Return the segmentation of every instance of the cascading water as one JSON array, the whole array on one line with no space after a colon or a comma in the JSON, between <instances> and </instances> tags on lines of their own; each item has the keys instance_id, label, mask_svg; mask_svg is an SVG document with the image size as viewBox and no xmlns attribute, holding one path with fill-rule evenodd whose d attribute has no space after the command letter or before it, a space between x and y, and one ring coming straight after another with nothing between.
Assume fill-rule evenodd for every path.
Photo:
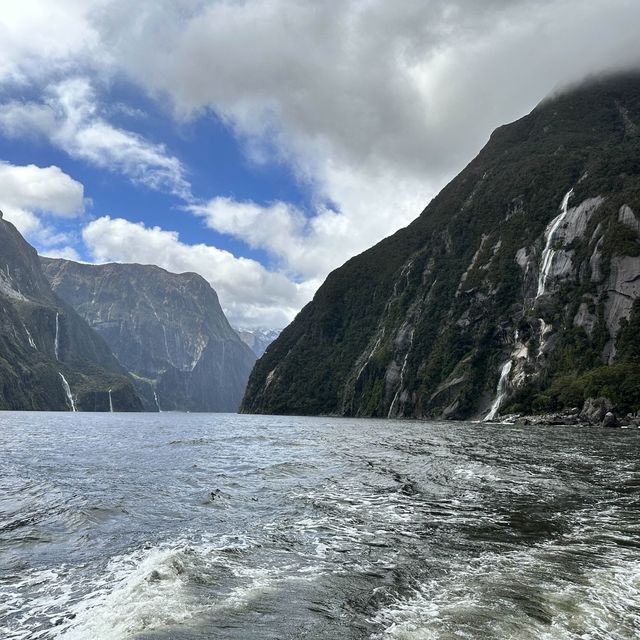
<instances>
[{"instance_id":1,"label":"cascading water","mask_svg":"<svg viewBox=\"0 0 640 640\"><path fill-rule=\"evenodd\" d=\"M561 212L550 224L546 233L546 244L542 254L541 264L539 270L537 298L544 294L547 280L549 276L555 252L553 245L558 229L566 217L568 212L568 204L570 199L573 194L573 188L564 195L561 205Z\"/></svg>"},{"instance_id":2,"label":"cascading water","mask_svg":"<svg viewBox=\"0 0 640 640\"><path fill-rule=\"evenodd\" d=\"M57 361L59 358L59 314L60 313L56 312L55 323L55 332L54 347L55 357Z\"/></svg>"},{"instance_id":3,"label":"cascading water","mask_svg":"<svg viewBox=\"0 0 640 640\"><path fill-rule=\"evenodd\" d=\"M401 369L400 374L400 378L398 388L391 403L387 417L392 419L397 402L399 398L402 391L403 387L405 372L407 366L409 354L410 354L413 344L414 334L415 332L412 328L410 336L410 342L409 347L405 355Z\"/></svg>"},{"instance_id":4,"label":"cascading water","mask_svg":"<svg viewBox=\"0 0 640 640\"><path fill-rule=\"evenodd\" d=\"M400 380L398 388L391 403L388 413L387 417L392 418L399 397L402 390L402 386L404 379L404 375L409 355L408 351L404 358L403 363L400 374Z\"/></svg>"},{"instance_id":5,"label":"cascading water","mask_svg":"<svg viewBox=\"0 0 640 640\"><path fill-rule=\"evenodd\" d=\"M159 403L158 396L156 391L154 389L154 392L153 392L156 405L157 406L158 412L162 412Z\"/></svg>"},{"instance_id":6,"label":"cascading water","mask_svg":"<svg viewBox=\"0 0 640 640\"><path fill-rule=\"evenodd\" d=\"M33 338L27 327L23 323L23 326L27 335L29 343L32 348L37 350L37 347Z\"/></svg>"},{"instance_id":7,"label":"cascading water","mask_svg":"<svg viewBox=\"0 0 640 640\"><path fill-rule=\"evenodd\" d=\"M61 372L58 372L62 380L64 390L70 405L72 413L77 411L70 388L69 383Z\"/></svg>"},{"instance_id":8,"label":"cascading water","mask_svg":"<svg viewBox=\"0 0 640 640\"><path fill-rule=\"evenodd\" d=\"M112 413L114 412L112 400L112 390L110 389L108 390L109 404L110 412Z\"/></svg>"},{"instance_id":9,"label":"cascading water","mask_svg":"<svg viewBox=\"0 0 640 640\"><path fill-rule=\"evenodd\" d=\"M507 391L508 378L512 367L511 357L502 367L500 378L497 387L496 397L489 412L482 421L490 421L494 420L506 395Z\"/></svg>"}]
</instances>

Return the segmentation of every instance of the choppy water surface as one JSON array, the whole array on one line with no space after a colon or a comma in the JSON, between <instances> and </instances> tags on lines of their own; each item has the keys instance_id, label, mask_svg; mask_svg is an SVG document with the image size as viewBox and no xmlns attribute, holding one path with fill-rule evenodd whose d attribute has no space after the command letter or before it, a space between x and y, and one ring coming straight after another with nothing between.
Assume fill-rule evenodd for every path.
<instances>
[{"instance_id":1,"label":"choppy water surface","mask_svg":"<svg viewBox=\"0 0 640 640\"><path fill-rule=\"evenodd\" d=\"M640 431L574 428L526 428L465 424L181 414L32 414L0 413L0 637L10 639L252 639L319 638L429 639L433 638L596 639L637 638L640 633Z\"/></svg>"}]
</instances>

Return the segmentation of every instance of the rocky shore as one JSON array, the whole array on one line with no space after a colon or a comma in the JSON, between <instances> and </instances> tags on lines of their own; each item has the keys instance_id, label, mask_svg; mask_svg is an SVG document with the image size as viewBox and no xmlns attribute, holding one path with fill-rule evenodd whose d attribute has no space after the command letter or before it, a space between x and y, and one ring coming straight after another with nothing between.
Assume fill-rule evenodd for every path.
<instances>
[{"instance_id":1,"label":"rocky shore","mask_svg":"<svg viewBox=\"0 0 640 640\"><path fill-rule=\"evenodd\" d=\"M588 398L581 409L577 407L560 411L541 414L524 415L520 414L512 414L501 416L500 422L508 424L531 425L568 425L599 426L607 428L621 428L625 427L640 428L640 414L633 414L621 415L615 408L612 402L607 398Z\"/></svg>"}]
</instances>

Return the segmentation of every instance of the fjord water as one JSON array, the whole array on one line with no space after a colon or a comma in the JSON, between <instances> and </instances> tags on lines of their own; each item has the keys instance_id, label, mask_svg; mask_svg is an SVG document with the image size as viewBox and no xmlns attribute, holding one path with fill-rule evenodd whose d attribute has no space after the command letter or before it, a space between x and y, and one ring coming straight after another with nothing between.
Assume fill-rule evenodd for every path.
<instances>
[{"instance_id":1,"label":"fjord water","mask_svg":"<svg viewBox=\"0 0 640 640\"><path fill-rule=\"evenodd\" d=\"M195 414L4 413L0 415L0 637L7 639L261 639L441 638L594 639L637 638L640 630L640 431L569 427L547 427Z\"/></svg>"}]
</instances>

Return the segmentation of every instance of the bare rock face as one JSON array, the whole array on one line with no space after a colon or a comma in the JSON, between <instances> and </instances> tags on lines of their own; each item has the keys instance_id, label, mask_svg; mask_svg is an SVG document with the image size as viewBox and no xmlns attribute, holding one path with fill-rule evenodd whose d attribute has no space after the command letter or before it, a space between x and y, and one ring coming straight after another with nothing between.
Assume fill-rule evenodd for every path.
<instances>
[{"instance_id":1,"label":"bare rock face","mask_svg":"<svg viewBox=\"0 0 640 640\"><path fill-rule=\"evenodd\" d=\"M634 300L640 296L640 256L613 256L610 262L610 275L606 286L607 300L605 307L605 317L608 328L612 336L616 334L622 318L628 318Z\"/></svg>"},{"instance_id":2,"label":"bare rock face","mask_svg":"<svg viewBox=\"0 0 640 640\"><path fill-rule=\"evenodd\" d=\"M62 410L109 411L112 406L114 411L133 411L142 409L141 402L135 391L131 380L114 357L107 345L75 312L71 307L55 295L42 271L36 251L25 241L13 225L0 217L0 244L2 251L0 264L0 408L19 410Z\"/></svg>"},{"instance_id":3,"label":"bare rock face","mask_svg":"<svg viewBox=\"0 0 640 640\"><path fill-rule=\"evenodd\" d=\"M585 402L582 410L580 414L580 419L591 424L601 424L605 418L605 416L611 412L613 408L612 402L608 398L603 397L599 398L588 398Z\"/></svg>"},{"instance_id":4,"label":"bare rock face","mask_svg":"<svg viewBox=\"0 0 640 640\"><path fill-rule=\"evenodd\" d=\"M633 304L640 296L640 179L640 137L634 133L640 120L640 72L597 80L542 102L530 115L496 130L483 150L409 225L331 273L312 301L282 333L256 365L248 383L242 410L259 413L294 413L392 417L499 418L501 413L559 412L615 390L614 410L623 412L640 410L640 340L635 341L635 326L640 327L640 308Z\"/></svg>"},{"instance_id":5,"label":"bare rock face","mask_svg":"<svg viewBox=\"0 0 640 640\"><path fill-rule=\"evenodd\" d=\"M220 306L216 293L202 277L194 273L172 274L156 266L129 264L85 265L66 260L42 259L44 271L57 294L66 301L103 337L121 364L132 375L147 410L222 411L237 411L255 357L230 326Z\"/></svg>"},{"instance_id":6,"label":"bare rock face","mask_svg":"<svg viewBox=\"0 0 640 640\"><path fill-rule=\"evenodd\" d=\"M640 236L640 219L639 221L632 208L625 204L621 206L618 216L619 221L634 231L638 235Z\"/></svg>"}]
</instances>

